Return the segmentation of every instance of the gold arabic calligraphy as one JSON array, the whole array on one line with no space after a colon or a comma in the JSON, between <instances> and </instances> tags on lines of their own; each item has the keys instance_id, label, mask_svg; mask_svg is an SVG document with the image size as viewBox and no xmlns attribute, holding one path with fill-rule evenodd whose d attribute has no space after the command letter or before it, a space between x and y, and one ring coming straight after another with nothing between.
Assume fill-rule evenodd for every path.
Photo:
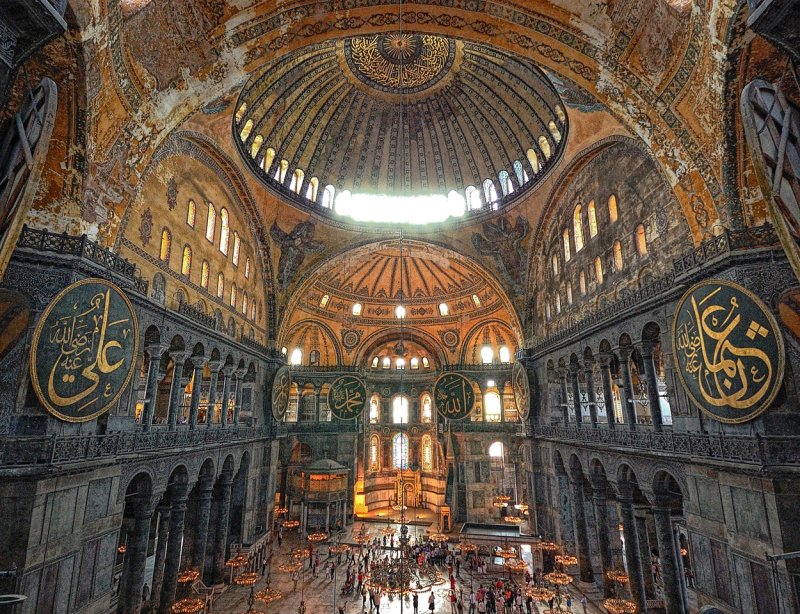
<instances>
[{"instance_id":1,"label":"gold arabic calligraphy","mask_svg":"<svg viewBox=\"0 0 800 614\"><path fill-rule=\"evenodd\" d=\"M755 320L743 319L737 296L731 296L727 305L715 303L713 299L722 290L718 287L698 302L693 294L690 298L690 304L685 307L688 320L680 324L676 332L677 350L682 353L684 374L696 381L699 392L705 402L714 407L728 407L739 410L746 410L756 405L769 393L773 379L773 365L769 355L754 345L744 346L737 345L732 338L739 325L746 326L745 337L756 343L769 337L771 330Z\"/></svg>"},{"instance_id":2,"label":"gold arabic calligraphy","mask_svg":"<svg viewBox=\"0 0 800 614\"><path fill-rule=\"evenodd\" d=\"M381 52L381 36L357 37L350 40L352 61L361 73L370 80L382 86L395 89L421 87L432 81L445 69L449 55L449 45L447 39L429 35L422 35L420 44L422 48L420 56L407 63L390 61ZM408 39L406 43L409 54L415 50L416 38L408 35ZM398 59L406 54L399 46Z\"/></svg>"},{"instance_id":3,"label":"gold arabic calligraphy","mask_svg":"<svg viewBox=\"0 0 800 614\"><path fill-rule=\"evenodd\" d=\"M463 417L471 412L474 401L474 393L471 388L468 381L462 377L458 376L450 378L442 378L436 387L436 404L439 411L444 417Z\"/></svg>"},{"instance_id":4,"label":"gold arabic calligraphy","mask_svg":"<svg viewBox=\"0 0 800 614\"><path fill-rule=\"evenodd\" d=\"M340 380L336 385L332 387L331 394L333 400L332 409L339 417L352 417L359 413L363 408L365 400L365 394L362 383L355 379L348 379L346 380Z\"/></svg>"}]
</instances>

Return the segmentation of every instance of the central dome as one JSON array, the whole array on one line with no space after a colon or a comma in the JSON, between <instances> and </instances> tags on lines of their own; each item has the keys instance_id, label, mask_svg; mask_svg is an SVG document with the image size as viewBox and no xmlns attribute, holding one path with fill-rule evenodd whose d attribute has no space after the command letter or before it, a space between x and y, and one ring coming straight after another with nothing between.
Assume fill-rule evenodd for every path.
<instances>
[{"instance_id":1,"label":"central dome","mask_svg":"<svg viewBox=\"0 0 800 614\"><path fill-rule=\"evenodd\" d=\"M233 129L239 151L259 178L280 195L304 207L351 216L356 220L411 221L418 215L431 222L430 212L438 209L439 219L468 212L495 210L532 188L559 157L567 135L567 119L562 102L548 77L530 61L486 45L422 33L404 32L346 38L304 47L266 64L246 83L237 106ZM386 215L392 202L401 215Z\"/></svg>"}]
</instances>

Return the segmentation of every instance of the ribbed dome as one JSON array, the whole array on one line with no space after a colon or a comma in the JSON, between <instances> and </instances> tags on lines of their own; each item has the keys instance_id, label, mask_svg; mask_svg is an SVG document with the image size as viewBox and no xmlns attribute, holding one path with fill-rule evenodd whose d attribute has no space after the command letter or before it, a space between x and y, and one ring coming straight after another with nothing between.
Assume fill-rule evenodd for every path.
<instances>
[{"instance_id":1,"label":"ribbed dome","mask_svg":"<svg viewBox=\"0 0 800 614\"><path fill-rule=\"evenodd\" d=\"M240 97L234 122L235 141L251 168L267 184L303 205L331 208L333 195L349 189L353 194L423 195L448 195L452 190L465 199L469 210L514 197L529 189L561 153L567 128L563 105L549 79L531 62L488 46L427 34L402 33L349 38L301 48L264 66L246 85Z\"/></svg>"}]
</instances>

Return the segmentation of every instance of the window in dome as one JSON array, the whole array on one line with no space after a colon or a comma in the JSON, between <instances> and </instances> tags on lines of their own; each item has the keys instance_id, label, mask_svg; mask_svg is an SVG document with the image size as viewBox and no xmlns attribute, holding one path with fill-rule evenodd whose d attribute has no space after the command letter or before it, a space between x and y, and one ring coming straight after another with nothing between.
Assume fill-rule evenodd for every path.
<instances>
[{"instance_id":1,"label":"window in dome","mask_svg":"<svg viewBox=\"0 0 800 614\"><path fill-rule=\"evenodd\" d=\"M540 171L540 166L537 153L533 148L527 150L526 156L533 170L534 175Z\"/></svg>"},{"instance_id":2,"label":"window in dome","mask_svg":"<svg viewBox=\"0 0 800 614\"><path fill-rule=\"evenodd\" d=\"M379 471L379 456L380 440L378 435L374 435L371 437L370 450L370 471Z\"/></svg>"},{"instance_id":3,"label":"window in dome","mask_svg":"<svg viewBox=\"0 0 800 614\"><path fill-rule=\"evenodd\" d=\"M196 216L196 205L194 201L190 199L188 202L187 211L187 223L191 228L195 228Z\"/></svg>"},{"instance_id":4,"label":"window in dome","mask_svg":"<svg viewBox=\"0 0 800 614\"><path fill-rule=\"evenodd\" d=\"M249 136L252 130L254 123L252 119L248 119L244 125L244 126L240 133L240 141L245 142Z\"/></svg>"},{"instance_id":5,"label":"window in dome","mask_svg":"<svg viewBox=\"0 0 800 614\"><path fill-rule=\"evenodd\" d=\"M491 179L486 179L483 184L484 194L485 200L487 205L492 205L498 200L498 196L496 187L494 183ZM491 208L496 209L496 206Z\"/></svg>"},{"instance_id":6,"label":"window in dome","mask_svg":"<svg viewBox=\"0 0 800 614\"><path fill-rule=\"evenodd\" d=\"M622 255L621 244L619 240L615 240L613 246L613 259L615 266L616 271L620 272L623 268L623 262Z\"/></svg>"},{"instance_id":7,"label":"window in dome","mask_svg":"<svg viewBox=\"0 0 800 614\"><path fill-rule=\"evenodd\" d=\"M419 368L419 359L416 357L412 357L410 360L410 369L415 370Z\"/></svg>"},{"instance_id":8,"label":"window in dome","mask_svg":"<svg viewBox=\"0 0 800 614\"><path fill-rule=\"evenodd\" d=\"M510 352L508 346L501 346L499 350L499 357L501 363L510 363Z\"/></svg>"},{"instance_id":9,"label":"window in dome","mask_svg":"<svg viewBox=\"0 0 800 614\"><path fill-rule=\"evenodd\" d=\"M550 144L546 137L542 135L538 138L540 148L546 160L549 160L551 156L551 151Z\"/></svg>"},{"instance_id":10,"label":"window in dome","mask_svg":"<svg viewBox=\"0 0 800 614\"><path fill-rule=\"evenodd\" d=\"M289 165L288 160L282 159L277 167L276 172L274 178L278 183L283 184L285 181L288 170Z\"/></svg>"},{"instance_id":11,"label":"window in dome","mask_svg":"<svg viewBox=\"0 0 800 614\"><path fill-rule=\"evenodd\" d=\"M224 276L221 271L218 275L217 284L217 297L221 299L224 294Z\"/></svg>"},{"instance_id":12,"label":"window in dome","mask_svg":"<svg viewBox=\"0 0 800 614\"><path fill-rule=\"evenodd\" d=\"M522 186L528 182L528 178L524 170L522 162L518 160L513 163L514 172L517 178L519 186Z\"/></svg>"},{"instance_id":13,"label":"window in dome","mask_svg":"<svg viewBox=\"0 0 800 614\"><path fill-rule=\"evenodd\" d=\"M240 237L238 232L234 231L233 236L234 241L233 242L233 265L238 267L240 256L240 248L241 244Z\"/></svg>"},{"instance_id":14,"label":"window in dome","mask_svg":"<svg viewBox=\"0 0 800 614\"><path fill-rule=\"evenodd\" d=\"M429 368L429 361L427 357L423 356L422 359L423 368Z\"/></svg>"},{"instance_id":15,"label":"window in dome","mask_svg":"<svg viewBox=\"0 0 800 614\"><path fill-rule=\"evenodd\" d=\"M565 113L563 109L560 105L556 105L555 110L557 116L560 122L563 124L566 122L566 117Z\"/></svg>"},{"instance_id":16,"label":"window in dome","mask_svg":"<svg viewBox=\"0 0 800 614\"><path fill-rule=\"evenodd\" d=\"M375 424L379 422L380 416L380 401L377 395L373 395L370 400L369 421L371 424Z\"/></svg>"},{"instance_id":17,"label":"window in dome","mask_svg":"<svg viewBox=\"0 0 800 614\"><path fill-rule=\"evenodd\" d=\"M317 177L312 177L309 182L306 192L306 198L312 202L316 202L318 190L319 181Z\"/></svg>"},{"instance_id":18,"label":"window in dome","mask_svg":"<svg viewBox=\"0 0 800 614\"><path fill-rule=\"evenodd\" d=\"M320 301L320 305L318 305L322 308L326 307L330 299L330 295L326 294L324 295L323 295Z\"/></svg>"},{"instance_id":19,"label":"window in dome","mask_svg":"<svg viewBox=\"0 0 800 614\"><path fill-rule=\"evenodd\" d=\"M466 188L465 193L467 206L467 210L473 210L480 209L482 205L478 189L471 185Z\"/></svg>"},{"instance_id":20,"label":"window in dome","mask_svg":"<svg viewBox=\"0 0 800 614\"><path fill-rule=\"evenodd\" d=\"M421 422L427 424L432 423L432 403L431 398L428 394L424 394L422 398L421 408Z\"/></svg>"},{"instance_id":21,"label":"window in dome","mask_svg":"<svg viewBox=\"0 0 800 614\"><path fill-rule=\"evenodd\" d=\"M265 152L261 162L261 167L266 173L270 168L275 158L276 154L275 149L271 148L267 148Z\"/></svg>"},{"instance_id":22,"label":"window in dome","mask_svg":"<svg viewBox=\"0 0 800 614\"><path fill-rule=\"evenodd\" d=\"M187 244L183 250L181 268L181 274L187 277L189 277L191 273L192 259L192 250L191 246Z\"/></svg>"},{"instance_id":23,"label":"window in dome","mask_svg":"<svg viewBox=\"0 0 800 614\"><path fill-rule=\"evenodd\" d=\"M235 121L237 124L241 122L247 109L247 105L244 101L240 106L236 112L235 117Z\"/></svg>"},{"instance_id":24,"label":"window in dome","mask_svg":"<svg viewBox=\"0 0 800 614\"><path fill-rule=\"evenodd\" d=\"M237 289L235 284L232 284L230 294L230 301L229 299L230 306L235 308L237 300Z\"/></svg>"},{"instance_id":25,"label":"window in dome","mask_svg":"<svg viewBox=\"0 0 800 614\"><path fill-rule=\"evenodd\" d=\"M572 288L571 282L568 281L566 285L566 293L567 301L568 305L572 305L573 301L573 297Z\"/></svg>"},{"instance_id":26,"label":"window in dome","mask_svg":"<svg viewBox=\"0 0 800 614\"><path fill-rule=\"evenodd\" d=\"M455 190L450 190L448 193L447 200L448 212L451 217L460 217L464 215L467 207L465 197Z\"/></svg>"},{"instance_id":27,"label":"window in dome","mask_svg":"<svg viewBox=\"0 0 800 614\"><path fill-rule=\"evenodd\" d=\"M209 284L210 268L208 260L203 260L201 267L201 287L207 290Z\"/></svg>"},{"instance_id":28,"label":"window in dome","mask_svg":"<svg viewBox=\"0 0 800 614\"><path fill-rule=\"evenodd\" d=\"M402 319L406 317L406 310L404 306L400 305L398 305L395 310L395 314L397 319Z\"/></svg>"},{"instance_id":29,"label":"window in dome","mask_svg":"<svg viewBox=\"0 0 800 614\"><path fill-rule=\"evenodd\" d=\"M494 356L493 350L490 346L486 345L480 350L481 359L483 364L491 364L493 360Z\"/></svg>"},{"instance_id":30,"label":"window in dome","mask_svg":"<svg viewBox=\"0 0 800 614\"><path fill-rule=\"evenodd\" d=\"M214 237L216 221L216 217L217 217L215 208L212 203L208 202L208 206L206 236L207 240L212 243L214 242Z\"/></svg>"},{"instance_id":31,"label":"window in dome","mask_svg":"<svg viewBox=\"0 0 800 614\"><path fill-rule=\"evenodd\" d=\"M309 357L309 366L318 366L320 363L320 351L315 349L310 352Z\"/></svg>"},{"instance_id":32,"label":"window in dome","mask_svg":"<svg viewBox=\"0 0 800 614\"><path fill-rule=\"evenodd\" d=\"M589 229L590 239L597 235L598 229L596 215L596 208L594 200L591 200L587 208L587 212L589 225Z\"/></svg>"},{"instance_id":33,"label":"window in dome","mask_svg":"<svg viewBox=\"0 0 800 614\"><path fill-rule=\"evenodd\" d=\"M397 433L393 439L393 468L404 470L408 468L408 453L409 443L408 436L402 433Z\"/></svg>"},{"instance_id":34,"label":"window in dome","mask_svg":"<svg viewBox=\"0 0 800 614\"><path fill-rule=\"evenodd\" d=\"M374 369L378 367L379 359L378 355L377 357L376 355L373 359L371 367Z\"/></svg>"},{"instance_id":35,"label":"window in dome","mask_svg":"<svg viewBox=\"0 0 800 614\"><path fill-rule=\"evenodd\" d=\"M491 391L493 392L487 392L484 396L484 411L485 421L495 423L501 422L502 406L500 396L497 392ZM490 456L491 454L491 447L490 449Z\"/></svg>"},{"instance_id":36,"label":"window in dome","mask_svg":"<svg viewBox=\"0 0 800 614\"><path fill-rule=\"evenodd\" d=\"M582 222L582 209L581 205L576 205L573 216L573 228L575 244L575 249L576 255L584 246L584 242Z\"/></svg>"},{"instance_id":37,"label":"window in dome","mask_svg":"<svg viewBox=\"0 0 800 614\"><path fill-rule=\"evenodd\" d=\"M290 184L290 190L296 194L300 194L304 178L304 171L300 169L296 169L292 176Z\"/></svg>"},{"instance_id":38,"label":"window in dome","mask_svg":"<svg viewBox=\"0 0 800 614\"><path fill-rule=\"evenodd\" d=\"M334 186L329 184L325 188L323 192L322 200L321 204L323 208L333 209L334 205L335 190Z\"/></svg>"},{"instance_id":39,"label":"window in dome","mask_svg":"<svg viewBox=\"0 0 800 614\"><path fill-rule=\"evenodd\" d=\"M445 303L440 303L438 307L441 316L448 316L449 312L449 308L447 304Z\"/></svg>"},{"instance_id":40,"label":"window in dome","mask_svg":"<svg viewBox=\"0 0 800 614\"><path fill-rule=\"evenodd\" d=\"M557 293L555 297L555 305L556 315L560 314L561 310L561 306L560 293Z\"/></svg>"},{"instance_id":41,"label":"window in dome","mask_svg":"<svg viewBox=\"0 0 800 614\"><path fill-rule=\"evenodd\" d=\"M586 294L586 276L584 271L580 271L579 276L579 288L581 296L585 296Z\"/></svg>"},{"instance_id":42,"label":"window in dome","mask_svg":"<svg viewBox=\"0 0 800 614\"><path fill-rule=\"evenodd\" d=\"M425 471L431 471L433 468L433 450L432 441L430 435L426 434L422 436L422 446L421 459L422 469Z\"/></svg>"},{"instance_id":43,"label":"window in dome","mask_svg":"<svg viewBox=\"0 0 800 614\"><path fill-rule=\"evenodd\" d=\"M472 295L472 300L476 308L481 306L481 302L479 297L475 294Z\"/></svg>"},{"instance_id":44,"label":"window in dome","mask_svg":"<svg viewBox=\"0 0 800 614\"><path fill-rule=\"evenodd\" d=\"M404 395L398 395L394 397L392 404L393 410L393 424L408 424L409 420L408 407L409 407L408 398Z\"/></svg>"},{"instance_id":45,"label":"window in dome","mask_svg":"<svg viewBox=\"0 0 800 614\"><path fill-rule=\"evenodd\" d=\"M565 262L569 261L571 257L570 246L570 236L569 229L565 229L563 232L563 240L564 258Z\"/></svg>"},{"instance_id":46,"label":"window in dome","mask_svg":"<svg viewBox=\"0 0 800 614\"><path fill-rule=\"evenodd\" d=\"M594 262L595 276L596 280L598 284L603 284L603 271L602 262L600 257L596 257Z\"/></svg>"},{"instance_id":47,"label":"window in dome","mask_svg":"<svg viewBox=\"0 0 800 614\"><path fill-rule=\"evenodd\" d=\"M291 354L290 360L290 364L296 366L301 365L302 361L302 350L299 348L294 348Z\"/></svg>"},{"instance_id":48,"label":"window in dome","mask_svg":"<svg viewBox=\"0 0 800 614\"><path fill-rule=\"evenodd\" d=\"M397 357L395 361L395 365L396 369L400 370L404 370L406 365L406 362L404 358L400 357Z\"/></svg>"},{"instance_id":49,"label":"window in dome","mask_svg":"<svg viewBox=\"0 0 800 614\"><path fill-rule=\"evenodd\" d=\"M253 140L251 147L250 154L252 158L256 158L262 146L264 140L263 136L259 134Z\"/></svg>"},{"instance_id":50,"label":"window in dome","mask_svg":"<svg viewBox=\"0 0 800 614\"><path fill-rule=\"evenodd\" d=\"M220 236L220 243L219 248L220 252L226 256L228 255L229 243L229 235L230 231L229 224L229 216L226 209L222 208L220 212L221 229Z\"/></svg>"},{"instance_id":51,"label":"window in dome","mask_svg":"<svg viewBox=\"0 0 800 614\"><path fill-rule=\"evenodd\" d=\"M251 270L251 261L249 257L247 257L245 263L245 278L248 279L250 278Z\"/></svg>"},{"instance_id":52,"label":"window in dome","mask_svg":"<svg viewBox=\"0 0 800 614\"><path fill-rule=\"evenodd\" d=\"M562 135L555 122L551 120L548 125L549 130L556 144L561 142Z\"/></svg>"},{"instance_id":53,"label":"window in dome","mask_svg":"<svg viewBox=\"0 0 800 614\"><path fill-rule=\"evenodd\" d=\"M611 223L616 222L618 218L617 200L615 195L611 195L608 200L609 218Z\"/></svg>"},{"instance_id":54,"label":"window in dome","mask_svg":"<svg viewBox=\"0 0 800 614\"><path fill-rule=\"evenodd\" d=\"M391 367L391 360L389 356L383 358L382 363L382 368L387 369Z\"/></svg>"},{"instance_id":55,"label":"window in dome","mask_svg":"<svg viewBox=\"0 0 800 614\"><path fill-rule=\"evenodd\" d=\"M505 169L498 174L498 176L500 185L503 196L507 196L514 192L514 187L509 173Z\"/></svg>"},{"instance_id":56,"label":"window in dome","mask_svg":"<svg viewBox=\"0 0 800 614\"><path fill-rule=\"evenodd\" d=\"M557 254L553 254L551 260L551 264L554 277L555 275L556 277L559 273L559 267L558 258Z\"/></svg>"},{"instance_id":57,"label":"window in dome","mask_svg":"<svg viewBox=\"0 0 800 614\"><path fill-rule=\"evenodd\" d=\"M168 263L170 258L171 248L171 232L166 227L162 229L160 248L159 253L159 257L161 261Z\"/></svg>"},{"instance_id":58,"label":"window in dome","mask_svg":"<svg viewBox=\"0 0 800 614\"><path fill-rule=\"evenodd\" d=\"M643 257L647 255L647 251L646 234L644 226L640 224L636 227L635 234L635 238L636 248L639 255Z\"/></svg>"},{"instance_id":59,"label":"window in dome","mask_svg":"<svg viewBox=\"0 0 800 614\"><path fill-rule=\"evenodd\" d=\"M360 316L362 312L362 304L360 303L354 303L352 307L352 315L355 316Z\"/></svg>"}]
</instances>

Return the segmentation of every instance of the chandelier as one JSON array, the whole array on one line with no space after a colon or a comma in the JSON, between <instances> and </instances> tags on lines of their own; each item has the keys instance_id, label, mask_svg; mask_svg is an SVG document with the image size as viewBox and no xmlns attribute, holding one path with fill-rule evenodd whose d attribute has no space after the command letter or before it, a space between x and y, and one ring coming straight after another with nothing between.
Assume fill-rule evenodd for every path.
<instances>
[{"instance_id":1,"label":"chandelier","mask_svg":"<svg viewBox=\"0 0 800 614\"><path fill-rule=\"evenodd\" d=\"M545 587L530 587L525 590L525 594L531 598L536 601L547 602L551 599L553 599L555 595L554 591Z\"/></svg>"},{"instance_id":2,"label":"chandelier","mask_svg":"<svg viewBox=\"0 0 800 614\"><path fill-rule=\"evenodd\" d=\"M511 573L521 573L525 572L528 568L527 564L523 560L516 558L511 559L507 559L504 565L507 570Z\"/></svg>"},{"instance_id":3,"label":"chandelier","mask_svg":"<svg viewBox=\"0 0 800 614\"><path fill-rule=\"evenodd\" d=\"M496 551L496 555L502 558L507 559L517 558L517 552L515 548L510 546L508 547L501 548Z\"/></svg>"},{"instance_id":4,"label":"chandelier","mask_svg":"<svg viewBox=\"0 0 800 614\"><path fill-rule=\"evenodd\" d=\"M565 567L576 565L578 564L578 560L575 556L564 554L554 556L555 562Z\"/></svg>"},{"instance_id":5,"label":"chandelier","mask_svg":"<svg viewBox=\"0 0 800 614\"><path fill-rule=\"evenodd\" d=\"M463 541L465 542L461 542L460 547L461 551L465 554L476 553L478 549L477 545L469 542Z\"/></svg>"},{"instance_id":6,"label":"chandelier","mask_svg":"<svg viewBox=\"0 0 800 614\"><path fill-rule=\"evenodd\" d=\"M255 572L245 572L240 574L234 579L234 583L241 586L253 586L257 581L259 577L259 574Z\"/></svg>"},{"instance_id":7,"label":"chandelier","mask_svg":"<svg viewBox=\"0 0 800 614\"><path fill-rule=\"evenodd\" d=\"M298 561L293 561L291 562L282 564L278 566L279 571L290 574L303 569L303 563Z\"/></svg>"},{"instance_id":8,"label":"chandelier","mask_svg":"<svg viewBox=\"0 0 800 614\"><path fill-rule=\"evenodd\" d=\"M504 521L508 523L516 524L520 524L522 522L522 518L515 516L510 516L506 515L508 516L504 516Z\"/></svg>"},{"instance_id":9,"label":"chandelier","mask_svg":"<svg viewBox=\"0 0 800 614\"><path fill-rule=\"evenodd\" d=\"M559 546L553 542L544 541L539 543L534 547L537 547L543 551L553 552L558 550Z\"/></svg>"},{"instance_id":10,"label":"chandelier","mask_svg":"<svg viewBox=\"0 0 800 614\"><path fill-rule=\"evenodd\" d=\"M338 543L330 546L329 551L331 554L342 554L349 553L351 549L349 545L345 544Z\"/></svg>"},{"instance_id":11,"label":"chandelier","mask_svg":"<svg viewBox=\"0 0 800 614\"><path fill-rule=\"evenodd\" d=\"M603 606L612 614L634 614L637 610L636 604L629 600L617 598L611 598L603 600Z\"/></svg>"},{"instance_id":12,"label":"chandelier","mask_svg":"<svg viewBox=\"0 0 800 614\"><path fill-rule=\"evenodd\" d=\"M205 602L203 599L193 598L184 598L174 603L171 607L171 611L175 614L195 614L202 611L205 607Z\"/></svg>"},{"instance_id":13,"label":"chandelier","mask_svg":"<svg viewBox=\"0 0 800 614\"><path fill-rule=\"evenodd\" d=\"M428 536L431 541L439 543L442 543L448 540L448 535L444 534L440 532L436 532L436 533L431 534Z\"/></svg>"},{"instance_id":14,"label":"chandelier","mask_svg":"<svg viewBox=\"0 0 800 614\"><path fill-rule=\"evenodd\" d=\"M255 593L254 598L268 604L278 600L282 598L283 594L275 589L269 588L265 588Z\"/></svg>"},{"instance_id":15,"label":"chandelier","mask_svg":"<svg viewBox=\"0 0 800 614\"><path fill-rule=\"evenodd\" d=\"M328 539L328 534L324 532L315 532L308 535L307 538L308 541L314 543L319 543Z\"/></svg>"},{"instance_id":16,"label":"chandelier","mask_svg":"<svg viewBox=\"0 0 800 614\"><path fill-rule=\"evenodd\" d=\"M552 572L545 575L544 578L550 583L557 586L565 586L573 582L572 577L565 573L561 572Z\"/></svg>"},{"instance_id":17,"label":"chandelier","mask_svg":"<svg viewBox=\"0 0 800 614\"><path fill-rule=\"evenodd\" d=\"M371 538L369 533L362 532L357 534L352 538L354 542L360 545L366 544Z\"/></svg>"},{"instance_id":18,"label":"chandelier","mask_svg":"<svg viewBox=\"0 0 800 614\"><path fill-rule=\"evenodd\" d=\"M274 513L276 516L280 516L285 514L288 513L288 508L284 507L278 507L274 509Z\"/></svg>"},{"instance_id":19,"label":"chandelier","mask_svg":"<svg viewBox=\"0 0 800 614\"><path fill-rule=\"evenodd\" d=\"M189 569L182 571L178 574L177 581L180 584L190 584L194 582L199 578L200 574L197 569Z\"/></svg>"},{"instance_id":20,"label":"chandelier","mask_svg":"<svg viewBox=\"0 0 800 614\"><path fill-rule=\"evenodd\" d=\"M281 523L281 527L288 529L292 529L296 528L300 526L300 522L297 520L286 520Z\"/></svg>"}]
</instances>

